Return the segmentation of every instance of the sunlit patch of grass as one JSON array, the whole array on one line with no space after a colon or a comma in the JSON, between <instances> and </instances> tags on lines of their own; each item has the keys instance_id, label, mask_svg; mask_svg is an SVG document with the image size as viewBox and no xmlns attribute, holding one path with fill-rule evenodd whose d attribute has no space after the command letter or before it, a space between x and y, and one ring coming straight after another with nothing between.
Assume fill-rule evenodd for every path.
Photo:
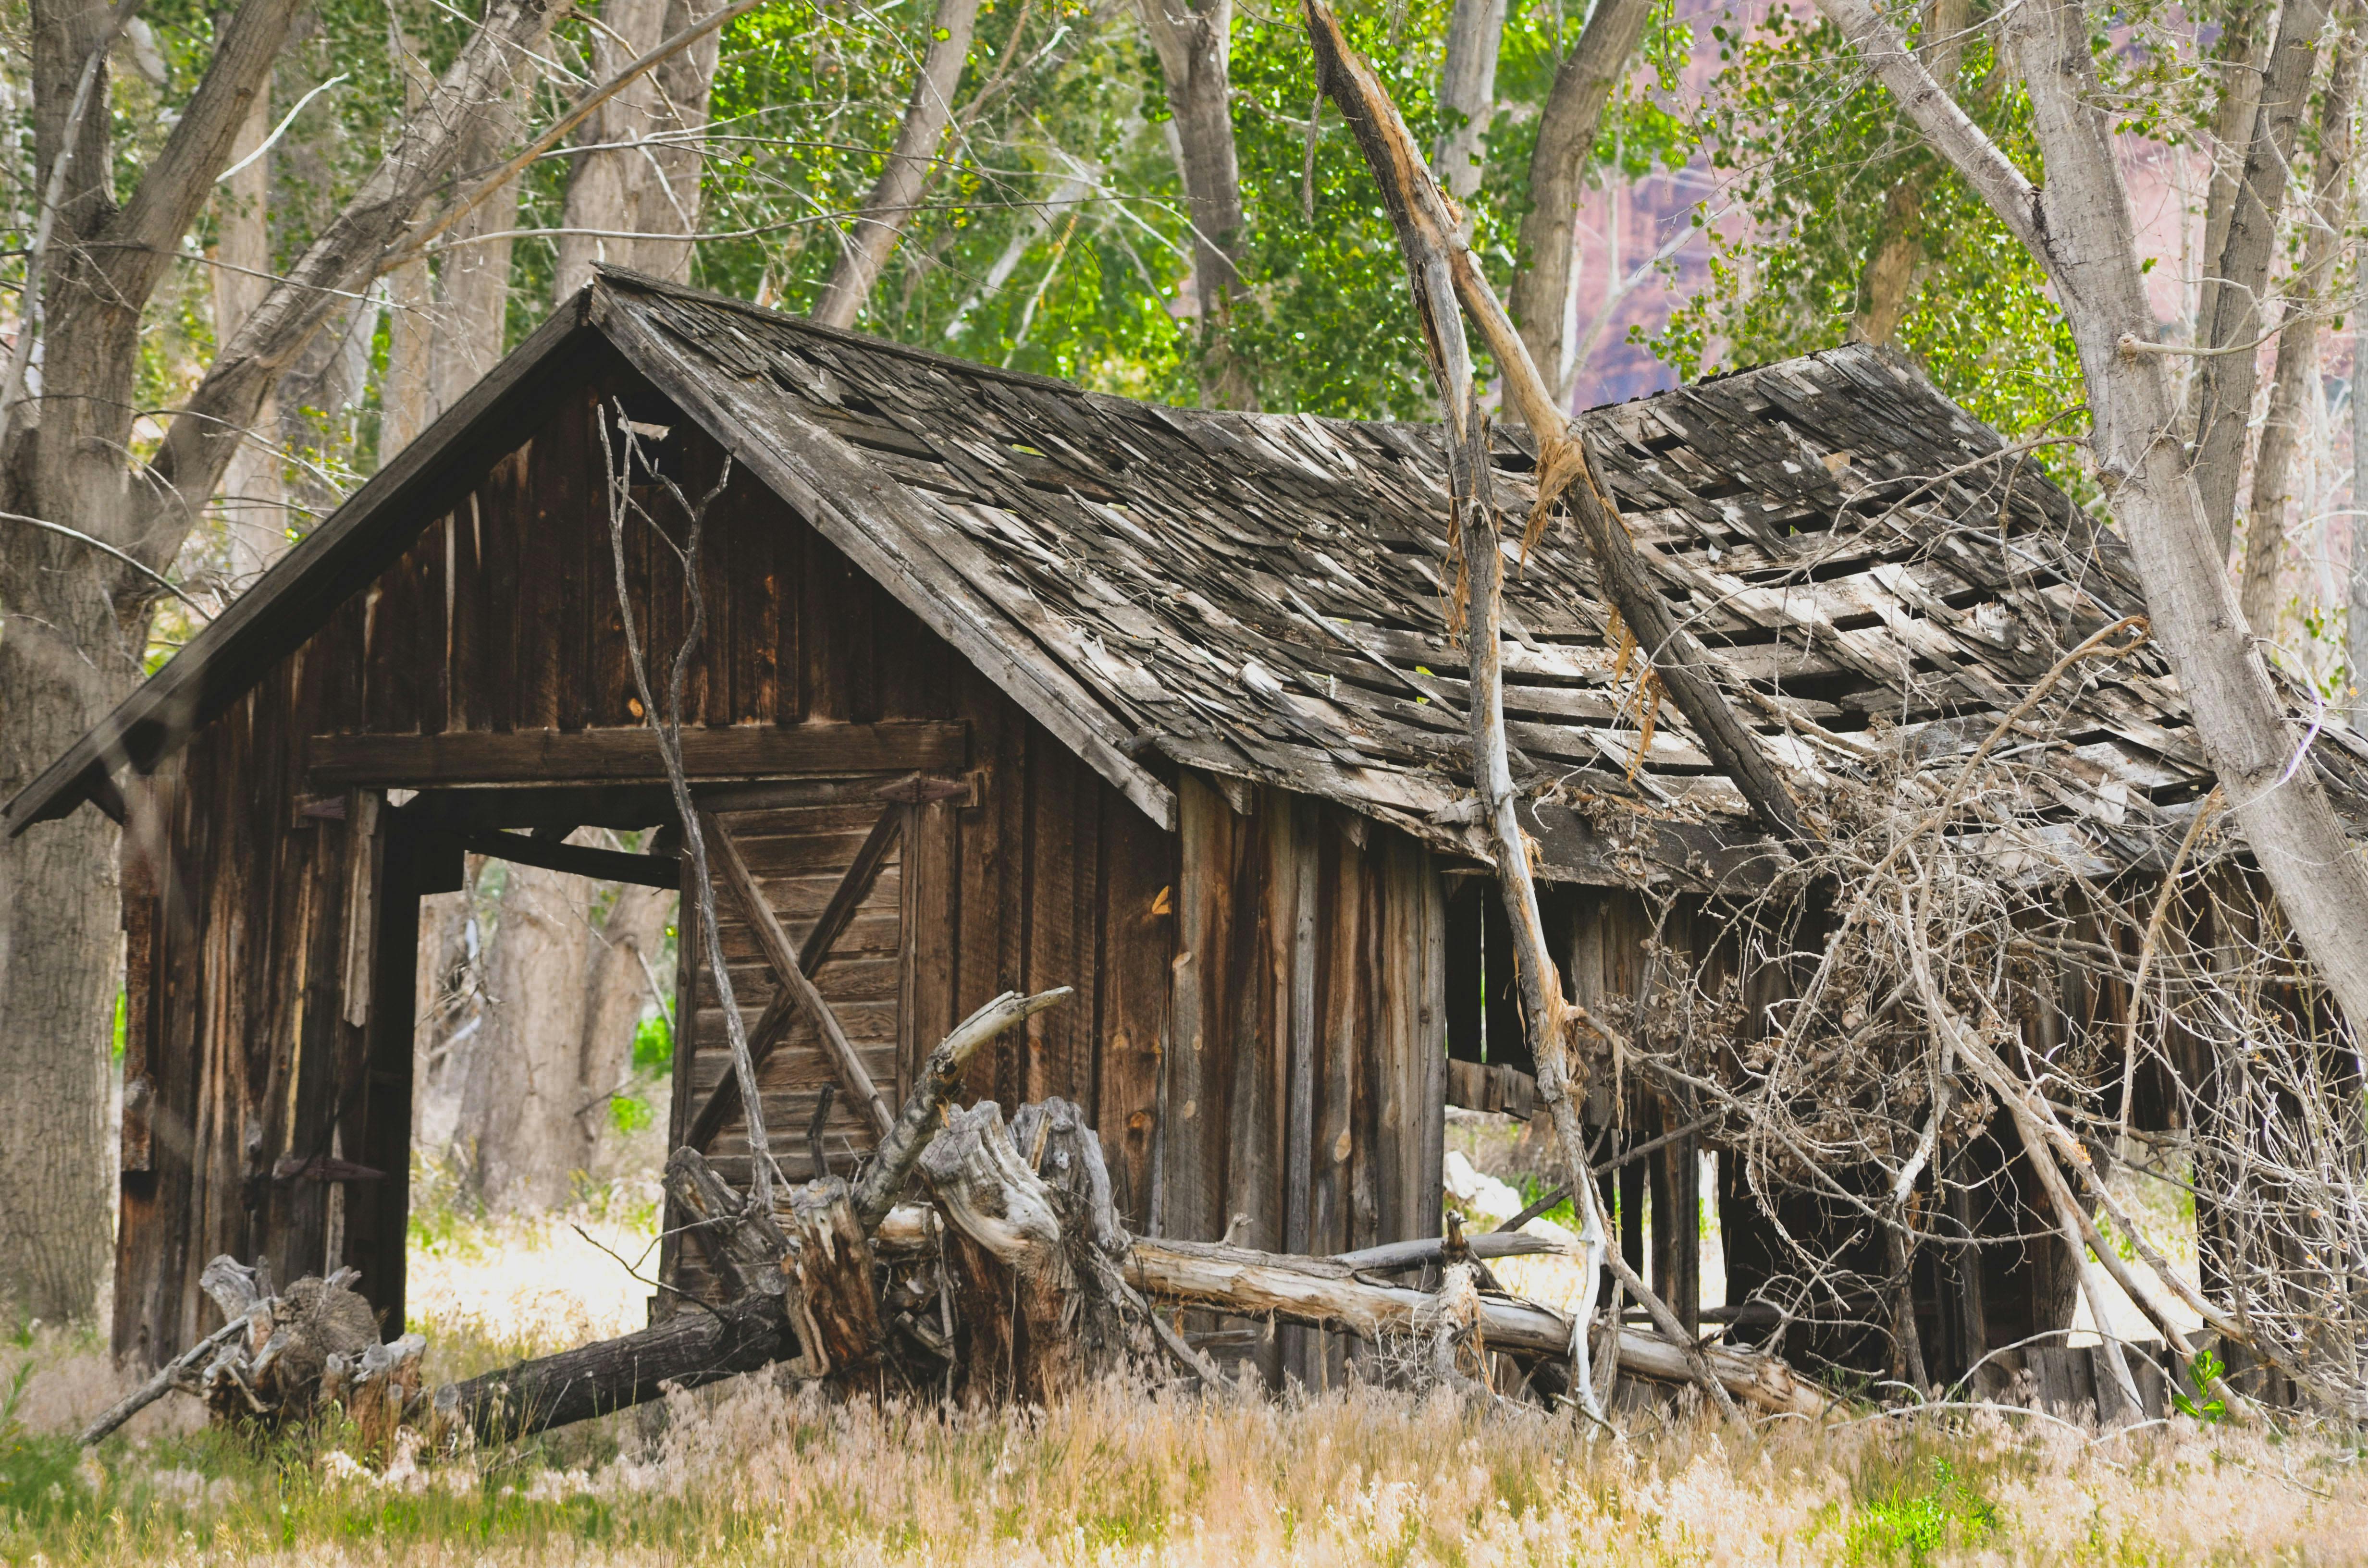
<instances>
[{"instance_id":1,"label":"sunlit patch of grass","mask_svg":"<svg viewBox=\"0 0 2368 1568\"><path fill-rule=\"evenodd\" d=\"M1928 1563L1942 1553L1983 1546L1999 1532L2004 1521L2000 1507L1946 1459L1922 1457L1904 1466L1878 1462L1862 1470L1845 1519L1839 1523L1844 1562L1852 1564Z\"/></svg>"}]
</instances>

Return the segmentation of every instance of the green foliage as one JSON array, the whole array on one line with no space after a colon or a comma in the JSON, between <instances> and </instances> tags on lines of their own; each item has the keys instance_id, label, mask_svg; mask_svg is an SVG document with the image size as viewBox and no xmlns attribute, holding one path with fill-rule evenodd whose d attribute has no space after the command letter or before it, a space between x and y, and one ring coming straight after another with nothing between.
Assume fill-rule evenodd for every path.
<instances>
[{"instance_id":1,"label":"green foliage","mask_svg":"<svg viewBox=\"0 0 2368 1568\"><path fill-rule=\"evenodd\" d=\"M112 1010L110 1046L110 1061L120 1070L126 1051L126 1039L128 994L125 990L120 988Z\"/></svg>"},{"instance_id":2,"label":"green foliage","mask_svg":"<svg viewBox=\"0 0 2368 1568\"><path fill-rule=\"evenodd\" d=\"M1843 1562L1850 1564L1899 1563L1924 1564L1941 1552L1977 1547L1998 1533L2005 1520L1999 1506L1970 1483L1947 1460L1934 1459L1861 1491L1840 1530Z\"/></svg>"},{"instance_id":3,"label":"green foliage","mask_svg":"<svg viewBox=\"0 0 2368 1568\"><path fill-rule=\"evenodd\" d=\"M2169 1389L2169 1398L2175 1409L2196 1421L2216 1425L2227 1419L2226 1399L2216 1392L2201 1402L2192 1399L2174 1385ZM2226 1367L2213 1350L2206 1348L2198 1353L2190 1363L2188 1372L2192 1386L2201 1392L2211 1392L2226 1374Z\"/></svg>"},{"instance_id":4,"label":"green foliage","mask_svg":"<svg viewBox=\"0 0 2368 1568\"><path fill-rule=\"evenodd\" d=\"M480 1248L479 1233L485 1218L483 1206L467 1192L455 1169L442 1162L433 1161L415 1147L410 1159L410 1201L406 1222L406 1245L412 1253L471 1256Z\"/></svg>"},{"instance_id":5,"label":"green foliage","mask_svg":"<svg viewBox=\"0 0 2368 1568\"><path fill-rule=\"evenodd\" d=\"M1656 355L1689 379L1838 346L1872 302L1871 267L1886 240L1896 236L1908 244L1915 267L1896 343L1922 362L1942 391L2009 434L2031 430L2081 403L2085 394L2075 347L2039 265L1965 185L1927 148L1883 88L1855 66L1837 28L1777 6L1756 28L1713 25L1724 65L1710 97L1714 108L1706 134L1713 165L1729 176L1738 222L1710 222L1710 286L1677 309L1662 333L1644 338ZM2037 171L2027 99L1999 71L1985 34L1968 39L1957 90L1969 113L2024 168ZM2069 463L2049 464L2058 482L2075 479Z\"/></svg>"},{"instance_id":6,"label":"green foliage","mask_svg":"<svg viewBox=\"0 0 2368 1568\"><path fill-rule=\"evenodd\" d=\"M1428 417L1436 402L1414 323L1405 266L1377 187L1334 108L1325 106L1311 187L1307 177L1305 122L1315 98L1313 54L1294 12L1269 23L1246 17L1236 27L1232 82L1239 102L1235 123L1249 244L1242 262L1248 296L1236 310L1230 346L1248 369L1264 407L1341 416ZM1368 60L1419 138L1435 131L1437 84L1448 5L1442 0L1411 0L1404 8L1345 7L1340 17L1351 42Z\"/></svg>"},{"instance_id":7,"label":"green foliage","mask_svg":"<svg viewBox=\"0 0 2368 1568\"><path fill-rule=\"evenodd\" d=\"M664 1075L671 1072L674 1054L674 1040L667 1017L663 1013L655 1013L637 1023L632 1041L632 1066L636 1074Z\"/></svg>"},{"instance_id":8,"label":"green foliage","mask_svg":"<svg viewBox=\"0 0 2368 1568\"><path fill-rule=\"evenodd\" d=\"M621 1134L632 1134L654 1124L655 1113L647 1103L636 1096L626 1095L615 1095L610 1097L609 1104L610 1121L615 1131Z\"/></svg>"}]
</instances>

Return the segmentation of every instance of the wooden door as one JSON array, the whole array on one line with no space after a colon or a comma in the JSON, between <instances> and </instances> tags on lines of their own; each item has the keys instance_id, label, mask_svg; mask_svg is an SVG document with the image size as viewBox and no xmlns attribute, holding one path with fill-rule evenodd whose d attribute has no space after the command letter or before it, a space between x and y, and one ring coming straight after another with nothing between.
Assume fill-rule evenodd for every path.
<instances>
[{"instance_id":1,"label":"wooden door","mask_svg":"<svg viewBox=\"0 0 2368 1568\"><path fill-rule=\"evenodd\" d=\"M909 872L930 858L910 852L916 823L934 819L933 802L968 786L916 778L825 801L734 809L727 797L701 817L714 887L720 949L757 1069L767 1143L782 1176L794 1183L816 1176L816 1146L829 1173L847 1176L874 1145L881 1125L909 1089L915 983L907 921L917 901ZM686 856L671 1145L700 1148L727 1179L745 1189L751 1171L750 1123L739 1098L723 1000L702 944ZM689 1294L703 1294L704 1272L674 1241L678 1220L670 1217L660 1277Z\"/></svg>"}]
</instances>

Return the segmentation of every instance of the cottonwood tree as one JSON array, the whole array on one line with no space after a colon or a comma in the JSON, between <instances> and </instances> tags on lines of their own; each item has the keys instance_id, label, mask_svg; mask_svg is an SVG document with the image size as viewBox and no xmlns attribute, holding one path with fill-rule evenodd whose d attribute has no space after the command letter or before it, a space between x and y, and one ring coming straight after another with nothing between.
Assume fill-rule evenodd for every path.
<instances>
[{"instance_id":1,"label":"cottonwood tree","mask_svg":"<svg viewBox=\"0 0 2368 1568\"><path fill-rule=\"evenodd\" d=\"M703 133L720 46L720 33L712 30L609 99L578 129L558 244L552 300L564 301L589 280L594 262L608 259L669 280L687 280L702 210ZM725 0L612 0L603 9L589 49L593 80L609 81L627 65L722 6Z\"/></svg>"},{"instance_id":2,"label":"cottonwood tree","mask_svg":"<svg viewBox=\"0 0 2368 1568\"><path fill-rule=\"evenodd\" d=\"M472 129L502 100L549 30L554 0L489 0L479 25L358 191L231 333L146 461L134 460L135 385L143 313L227 166L301 7L299 0L245 0L221 23L205 73L165 139L120 199L107 56L138 1L35 0L30 17L34 188L42 199L26 269L28 301L0 394L0 795L13 796L129 691L140 676L149 619L162 580L279 378L344 302L360 290L454 174ZM115 825L86 811L0 844L0 1276L19 1310L56 1319L88 1316L108 1264L110 1196L105 1162L107 1031L119 929ZM26 375L38 340L39 384Z\"/></svg>"},{"instance_id":3,"label":"cottonwood tree","mask_svg":"<svg viewBox=\"0 0 2368 1568\"><path fill-rule=\"evenodd\" d=\"M1202 399L1208 406L1254 410L1259 404L1253 382L1227 340L1231 315L1242 286L1240 265L1247 238L1230 88L1230 66L1234 10L1232 0L1138 0L1142 24L1159 62L1173 121L1176 154L1192 228L1192 281L1202 341Z\"/></svg>"},{"instance_id":4,"label":"cottonwood tree","mask_svg":"<svg viewBox=\"0 0 2368 1568\"><path fill-rule=\"evenodd\" d=\"M2324 0L2283 0L2245 147L2241 172L2231 188L2222 243L2206 255L2209 282L2196 335L2198 347L2213 351L2198 358L2192 394L2195 450L2192 469L2204 517L2224 559L2228 550L2258 374L2257 345L2298 127L2308 106L2318 46L2328 17Z\"/></svg>"},{"instance_id":5,"label":"cottonwood tree","mask_svg":"<svg viewBox=\"0 0 2368 1568\"><path fill-rule=\"evenodd\" d=\"M2346 5L2319 112L2319 143L2308 195L2295 219L2305 233L2279 338L2271 389L2256 449L2239 599L2248 624L2271 636L2276 627L2288 487L2309 397L2320 368L2319 320L2342 246L2344 189L2350 175L2351 123L2360 65L2357 4Z\"/></svg>"},{"instance_id":6,"label":"cottonwood tree","mask_svg":"<svg viewBox=\"0 0 2368 1568\"><path fill-rule=\"evenodd\" d=\"M575 1174L590 1168L614 1099L629 1083L632 1036L645 1002L676 895L647 886L608 884L514 863L507 868L493 940L483 962L481 1025L445 1073L459 1087L455 1140L468 1155L467 1173L480 1200L503 1210L547 1209L566 1203Z\"/></svg>"},{"instance_id":7,"label":"cottonwood tree","mask_svg":"<svg viewBox=\"0 0 2368 1568\"><path fill-rule=\"evenodd\" d=\"M1488 132L1496 111L1496 80L1506 20L1507 0L1457 0L1451 14L1443 55L1439 97L1442 131L1433 161L1440 185L1460 203L1467 202L1481 187Z\"/></svg>"},{"instance_id":8,"label":"cottonwood tree","mask_svg":"<svg viewBox=\"0 0 2368 1568\"><path fill-rule=\"evenodd\" d=\"M881 174L841 243L841 252L811 313L815 321L841 328L853 326L898 238L936 174L940 148L955 113L955 96L962 81L977 19L978 0L939 0L927 45L920 56L908 105Z\"/></svg>"},{"instance_id":9,"label":"cottonwood tree","mask_svg":"<svg viewBox=\"0 0 2368 1568\"><path fill-rule=\"evenodd\" d=\"M1578 371L1576 315L1578 272L1574 227L1607 104L1628 67L1654 8L1651 0L1599 0L1576 44L1558 67L1544 108L1529 168L1530 205L1519 229L1520 258L1508 303L1533 362L1562 402L1567 403Z\"/></svg>"},{"instance_id":10,"label":"cottonwood tree","mask_svg":"<svg viewBox=\"0 0 2368 1568\"><path fill-rule=\"evenodd\" d=\"M2135 222L2083 10L2074 0L2028 0L1997 17L2010 70L2027 92L2044 180L2033 181L1974 121L1869 0L1819 0L1819 9L1837 25L1927 139L2046 269L2079 352L2093 420L2093 467L2145 588L2154 631L2167 651L2230 811L2318 971L2354 1025L2368 1017L2368 881L2305 755L2309 738L2289 724L2269 671L2243 618L2193 461L2179 437L2180 410L2163 354L2152 342L2155 319L2144 285Z\"/></svg>"}]
</instances>

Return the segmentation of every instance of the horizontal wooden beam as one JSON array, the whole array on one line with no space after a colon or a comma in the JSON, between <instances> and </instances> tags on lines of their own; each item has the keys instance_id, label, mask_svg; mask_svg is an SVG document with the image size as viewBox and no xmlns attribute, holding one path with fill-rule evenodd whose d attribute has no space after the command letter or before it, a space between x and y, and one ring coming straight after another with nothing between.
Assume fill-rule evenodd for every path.
<instances>
[{"instance_id":1,"label":"horizontal wooden beam","mask_svg":"<svg viewBox=\"0 0 2368 1568\"><path fill-rule=\"evenodd\" d=\"M599 881L625 882L675 892L680 886L681 868L679 857L621 852L495 831L459 834L462 846L470 851L511 862Z\"/></svg>"},{"instance_id":2,"label":"horizontal wooden beam","mask_svg":"<svg viewBox=\"0 0 2368 1568\"><path fill-rule=\"evenodd\" d=\"M431 735L321 735L310 741L310 781L315 790L354 787L414 787L661 780L666 774L655 731L639 727L579 731L467 732ZM957 771L966 765L967 727L957 721L863 724L756 725L687 730L681 738L685 771L693 779L764 779Z\"/></svg>"}]
</instances>

